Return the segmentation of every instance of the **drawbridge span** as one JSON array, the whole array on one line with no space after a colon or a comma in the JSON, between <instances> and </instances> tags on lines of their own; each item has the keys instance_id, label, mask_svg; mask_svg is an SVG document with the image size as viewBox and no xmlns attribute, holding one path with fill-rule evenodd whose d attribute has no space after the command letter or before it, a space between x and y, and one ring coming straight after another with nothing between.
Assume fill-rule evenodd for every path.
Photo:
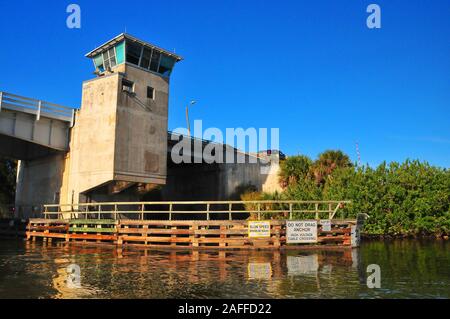
<instances>
[{"instance_id":1,"label":"drawbridge span","mask_svg":"<svg viewBox=\"0 0 450 319\"><path fill-rule=\"evenodd\" d=\"M75 109L44 101L25 97L5 92L0 92L0 155L9 157L20 160L30 160L46 156L56 152L67 152L69 148L69 132L74 123Z\"/></svg>"}]
</instances>

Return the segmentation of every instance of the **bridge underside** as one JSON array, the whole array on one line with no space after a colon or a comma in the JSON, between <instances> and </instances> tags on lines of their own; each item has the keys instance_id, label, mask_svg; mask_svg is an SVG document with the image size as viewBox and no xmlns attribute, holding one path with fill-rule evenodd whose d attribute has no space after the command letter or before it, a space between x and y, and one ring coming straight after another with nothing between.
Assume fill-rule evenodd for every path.
<instances>
[{"instance_id":1,"label":"bridge underside","mask_svg":"<svg viewBox=\"0 0 450 319\"><path fill-rule=\"evenodd\" d=\"M41 158L62 152L36 143L5 135L0 134L0 156L3 156L19 160L29 160Z\"/></svg>"},{"instance_id":2,"label":"bridge underside","mask_svg":"<svg viewBox=\"0 0 450 319\"><path fill-rule=\"evenodd\" d=\"M54 154L58 152L68 152L70 123L56 119L41 117L21 111L9 110L3 108L0 112L0 155L5 156L19 160L31 160Z\"/></svg>"}]
</instances>

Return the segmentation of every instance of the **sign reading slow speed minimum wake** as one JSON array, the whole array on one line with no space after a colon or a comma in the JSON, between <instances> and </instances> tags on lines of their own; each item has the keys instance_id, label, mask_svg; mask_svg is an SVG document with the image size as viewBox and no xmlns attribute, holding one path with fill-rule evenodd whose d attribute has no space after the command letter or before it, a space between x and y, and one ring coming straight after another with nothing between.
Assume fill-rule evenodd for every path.
<instances>
[{"instance_id":1,"label":"sign reading slow speed minimum wake","mask_svg":"<svg viewBox=\"0 0 450 319\"><path fill-rule=\"evenodd\" d=\"M270 222L268 221L249 221L248 224L248 237L251 238L259 238L270 237Z\"/></svg>"},{"instance_id":2,"label":"sign reading slow speed minimum wake","mask_svg":"<svg viewBox=\"0 0 450 319\"><path fill-rule=\"evenodd\" d=\"M317 221L312 221L306 220L304 221L286 221L287 237L287 243L317 243Z\"/></svg>"}]
</instances>

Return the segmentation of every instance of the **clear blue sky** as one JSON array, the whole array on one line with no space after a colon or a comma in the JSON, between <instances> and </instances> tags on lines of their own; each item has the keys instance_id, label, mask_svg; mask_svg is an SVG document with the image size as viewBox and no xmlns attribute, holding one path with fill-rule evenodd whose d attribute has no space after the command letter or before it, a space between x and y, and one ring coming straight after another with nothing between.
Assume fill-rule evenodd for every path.
<instances>
[{"instance_id":1,"label":"clear blue sky","mask_svg":"<svg viewBox=\"0 0 450 319\"><path fill-rule=\"evenodd\" d=\"M281 149L289 155L301 153L314 157L325 149L342 149L356 161L355 141L359 142L362 162L376 165L383 161L402 161L407 158L417 158L444 167L450 167L450 0L400 0L378 1L349 0L271 1L254 0L214 1L209 0L119 1L22 1L0 1L1 68L0 90L73 106L80 106L82 81L93 77L93 65L83 54L124 31L182 55L186 59L177 65L172 75L169 115L169 129L185 126L184 106L191 98L198 101L191 113L191 120L202 119L205 127L280 127ZM382 29L372 31L366 27L366 6L371 3L380 4L382 11ZM82 29L76 30L66 28L66 6L71 3L80 4L82 11Z\"/></svg>"}]
</instances>

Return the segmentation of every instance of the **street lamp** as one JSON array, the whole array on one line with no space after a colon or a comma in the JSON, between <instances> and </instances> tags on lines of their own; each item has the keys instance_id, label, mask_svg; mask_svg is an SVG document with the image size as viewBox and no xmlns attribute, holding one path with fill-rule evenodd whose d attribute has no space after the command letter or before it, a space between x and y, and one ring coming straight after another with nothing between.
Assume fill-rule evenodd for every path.
<instances>
[{"instance_id":1,"label":"street lamp","mask_svg":"<svg viewBox=\"0 0 450 319\"><path fill-rule=\"evenodd\" d=\"M196 102L195 100L191 100L189 104L186 107L186 119L187 123L188 135L191 136L190 128L189 115L189 106L192 106L197 103Z\"/></svg>"}]
</instances>

